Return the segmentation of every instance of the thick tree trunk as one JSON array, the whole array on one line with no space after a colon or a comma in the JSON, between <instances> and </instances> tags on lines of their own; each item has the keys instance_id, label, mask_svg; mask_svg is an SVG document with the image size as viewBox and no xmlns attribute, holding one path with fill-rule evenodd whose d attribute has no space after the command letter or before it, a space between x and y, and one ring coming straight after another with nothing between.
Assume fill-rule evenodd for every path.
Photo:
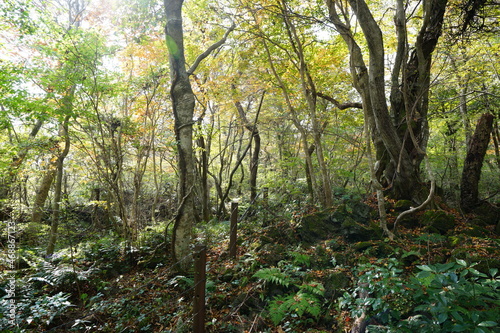
<instances>
[{"instance_id":1,"label":"thick tree trunk","mask_svg":"<svg viewBox=\"0 0 500 333\"><path fill-rule=\"evenodd\" d=\"M42 219L43 213L43 208L48 197L49 192L54 179L56 174L57 168L56 163L51 163L46 171L36 192L36 193L32 208L31 222L40 223Z\"/></svg>"},{"instance_id":2,"label":"thick tree trunk","mask_svg":"<svg viewBox=\"0 0 500 333\"><path fill-rule=\"evenodd\" d=\"M469 144L462 174L461 187L461 207L464 212L471 212L480 204L478 184L480 179L482 165L490 140L490 134L492 130L494 117L490 113L486 113L481 116L478 122L474 133Z\"/></svg>"},{"instance_id":3,"label":"thick tree trunk","mask_svg":"<svg viewBox=\"0 0 500 333\"><path fill-rule=\"evenodd\" d=\"M192 190L195 182L192 134L193 130L193 118L195 103L195 98L186 69L183 34L182 11L183 0L164 0L167 23L165 28L166 40L169 52L171 83L170 93L175 121L175 132L177 144L177 159L179 176L178 193L178 213L175 219L173 230L172 248L173 258L181 270L186 270L190 267L192 262L190 245L192 237L192 230L195 222L194 195Z\"/></svg>"},{"instance_id":4,"label":"thick tree trunk","mask_svg":"<svg viewBox=\"0 0 500 333\"><path fill-rule=\"evenodd\" d=\"M395 19L396 30L398 34L398 48L391 80L391 116L388 106L388 100L386 96L384 46L381 29L364 0L349 0L350 7L355 13L365 38L369 52L369 67L365 65L362 52L353 35L349 21L343 22L338 13L345 10L340 3L331 0L327 0L330 18L348 46L351 57L351 74L354 85L362 97L364 108L368 108L367 121L373 133L377 159L377 167L376 174L380 183L390 189L392 197L411 199L419 203L426 197L420 179L420 165L424 156L429 134L428 130L427 117L431 56L440 35L447 0L433 0L425 3L423 23L415 44L415 51L408 57L406 18L402 1L398 1Z\"/></svg>"}]
</instances>

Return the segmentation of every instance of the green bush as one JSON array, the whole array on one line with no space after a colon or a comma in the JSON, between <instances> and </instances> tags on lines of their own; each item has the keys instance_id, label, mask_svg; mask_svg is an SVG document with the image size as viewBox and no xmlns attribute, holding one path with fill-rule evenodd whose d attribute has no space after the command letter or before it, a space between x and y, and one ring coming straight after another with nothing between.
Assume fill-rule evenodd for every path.
<instances>
[{"instance_id":1,"label":"green bush","mask_svg":"<svg viewBox=\"0 0 500 333\"><path fill-rule=\"evenodd\" d=\"M489 276L474 269L475 264L469 265L463 260L445 264L425 265L418 266L419 271L407 280L402 277L401 272L395 259L360 265L355 272L358 276L357 286L346 292L340 302L340 307L347 307L353 316L359 316L364 312L367 316L369 323L377 321L379 325L368 325L368 332L448 332L495 333L500 331L498 320L500 316L500 277L497 269L491 269Z\"/></svg>"}]
</instances>

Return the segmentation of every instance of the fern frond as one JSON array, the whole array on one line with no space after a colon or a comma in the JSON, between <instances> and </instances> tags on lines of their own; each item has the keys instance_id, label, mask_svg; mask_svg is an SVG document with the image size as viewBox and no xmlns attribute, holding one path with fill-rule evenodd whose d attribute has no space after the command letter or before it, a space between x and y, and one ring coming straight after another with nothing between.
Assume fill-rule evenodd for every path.
<instances>
[{"instance_id":1,"label":"fern frond","mask_svg":"<svg viewBox=\"0 0 500 333\"><path fill-rule=\"evenodd\" d=\"M281 269L274 267L270 268L264 268L256 272L253 276L254 277L264 281L265 282L272 283L283 286L288 287L292 281L290 277L285 274Z\"/></svg>"}]
</instances>

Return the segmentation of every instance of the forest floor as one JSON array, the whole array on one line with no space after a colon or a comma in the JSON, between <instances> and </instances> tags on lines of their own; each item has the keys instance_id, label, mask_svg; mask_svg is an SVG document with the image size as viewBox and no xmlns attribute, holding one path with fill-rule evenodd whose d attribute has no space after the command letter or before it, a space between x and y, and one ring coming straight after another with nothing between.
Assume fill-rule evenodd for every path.
<instances>
[{"instance_id":1,"label":"forest floor","mask_svg":"<svg viewBox=\"0 0 500 333\"><path fill-rule=\"evenodd\" d=\"M198 227L198 240L207 245L206 269L206 332L349 332L364 311L367 316L366 324L382 329L411 318L424 296L432 298L433 283L441 276L450 276L464 290L470 286L461 280L465 270L477 281L496 281L478 302L489 303L487 308L471 303L482 317L467 319L461 293L445 299L447 317L437 313L440 332L447 332L444 322L449 320L464 327L465 332L500 332L495 317L500 319L500 278L496 275L500 266L500 237L495 231L495 225L488 225L472 216L465 216L447 207L419 213L397 226L397 237L392 241L385 237L377 224L374 198L363 201L347 197L334 208L324 212L312 206L278 215L279 210L261 207L239 224L237 258L229 258L228 221L206 223ZM160 228L152 228L141 236L141 246L125 253L118 239L108 236L76 246L76 253L59 255L27 268L23 273L26 281L31 278L34 301L23 310L32 312L21 326L20 332L193 332L193 295L195 290L193 273L179 274L174 268ZM416 289L412 290L412 276L420 277L423 296L412 299ZM390 229L398 213L397 202L388 207ZM451 287L443 283L436 291L436 295ZM45 296L66 294L65 301ZM467 331L468 324L481 330ZM363 281L370 285L361 288Z\"/></svg>"}]
</instances>

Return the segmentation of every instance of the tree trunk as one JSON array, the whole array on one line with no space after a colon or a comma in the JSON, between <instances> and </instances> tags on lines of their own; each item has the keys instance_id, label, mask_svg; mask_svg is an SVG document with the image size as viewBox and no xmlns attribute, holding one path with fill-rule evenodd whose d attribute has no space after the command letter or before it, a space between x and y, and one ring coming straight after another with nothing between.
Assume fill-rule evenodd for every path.
<instances>
[{"instance_id":1,"label":"tree trunk","mask_svg":"<svg viewBox=\"0 0 500 333\"><path fill-rule=\"evenodd\" d=\"M60 134L64 136L65 145L63 150L57 159L56 183L55 184L54 198L52 215L51 228L46 254L47 256L51 256L54 252L55 245L57 240L57 234L59 223L60 207L62 196L62 192L64 164L64 160L69 153L70 145L70 138L68 132L68 124L70 117L66 116L61 126Z\"/></svg>"},{"instance_id":2,"label":"tree trunk","mask_svg":"<svg viewBox=\"0 0 500 333\"><path fill-rule=\"evenodd\" d=\"M42 219L43 213L43 208L48 197L49 191L55 177L57 169L57 163L53 161L49 166L45 173L37 190L33 204L32 211L31 222L40 223Z\"/></svg>"},{"instance_id":3,"label":"tree trunk","mask_svg":"<svg viewBox=\"0 0 500 333\"><path fill-rule=\"evenodd\" d=\"M312 134L316 149L316 153L321 179L321 202L325 209L333 205L333 197L328 170L324 156L323 149L323 143L321 138L324 127L321 129L317 115L317 99L316 86L312 77L307 63L301 38L298 34L294 23L291 19L287 7L286 2L283 0L281 2L281 9L286 27L286 31L289 38L290 44L298 60L298 66L302 91L303 96L307 103L312 126Z\"/></svg>"},{"instance_id":4,"label":"tree trunk","mask_svg":"<svg viewBox=\"0 0 500 333\"><path fill-rule=\"evenodd\" d=\"M411 199L418 203L423 202L424 194L420 178L420 165L424 157L429 134L427 119L431 56L441 34L441 30L447 0L433 0L425 3L423 10L424 15L413 53L408 57L406 18L403 1L398 0L395 19L396 31L398 35L398 46L391 81L391 94L390 98L392 115L390 115L386 96L384 47L381 29L364 0L349 0L350 7L355 13L365 38L369 52L369 67L365 65L362 52L354 37L348 20L343 22L338 13L338 8L343 13L346 9L340 7L342 3L327 0L330 18L348 46L351 57L351 74L354 85L362 97L364 108L370 108L366 119L373 133L377 159L377 175L379 182L389 189L393 197Z\"/></svg>"},{"instance_id":5,"label":"tree trunk","mask_svg":"<svg viewBox=\"0 0 500 333\"><path fill-rule=\"evenodd\" d=\"M202 220L207 222L211 219L210 204L210 190L208 182L208 169L209 165L208 158L209 152L203 135L199 135L198 144L201 150L201 173L200 171L201 179L201 189L202 195L201 193L202 211Z\"/></svg>"},{"instance_id":6,"label":"tree trunk","mask_svg":"<svg viewBox=\"0 0 500 333\"><path fill-rule=\"evenodd\" d=\"M252 138L254 143L253 151L251 155L250 168L250 202L254 202L257 196L257 182L258 172L259 158L261 146L261 139L257 124L258 115L261 109L264 98L265 92L263 90L261 99L258 107L257 114L256 118L253 124L249 121L243 108L240 102L236 100L235 104L241 119L246 129L252 134ZM232 89L235 89L234 85Z\"/></svg>"},{"instance_id":7,"label":"tree trunk","mask_svg":"<svg viewBox=\"0 0 500 333\"><path fill-rule=\"evenodd\" d=\"M192 140L193 126L193 118L195 103L195 98L186 69L182 17L182 10L183 0L165 0L164 3L167 22L165 27L166 41L169 52L171 83L170 93L175 123L175 133L177 145L177 159L179 176L178 193L179 206L173 229L172 249L173 259L180 269L185 271L190 267L192 262L190 245L192 237L192 231L195 220L194 197L193 189L195 178Z\"/></svg>"},{"instance_id":8,"label":"tree trunk","mask_svg":"<svg viewBox=\"0 0 500 333\"><path fill-rule=\"evenodd\" d=\"M3 199L9 199L11 195L11 189L14 182L18 173L20 167L28 153L32 145L24 145L24 146L10 164L8 170L7 175L0 180L0 202L1 204ZM28 140L33 140L36 136L41 128L43 121L39 119L35 124L30 132Z\"/></svg>"},{"instance_id":9,"label":"tree trunk","mask_svg":"<svg viewBox=\"0 0 500 333\"><path fill-rule=\"evenodd\" d=\"M483 161L489 144L494 118L492 114L486 113L481 116L478 122L474 133L471 139L464 164L461 183L461 202L460 204L463 211L467 213L472 211L481 203L479 199L479 191L478 186L480 178Z\"/></svg>"}]
</instances>

